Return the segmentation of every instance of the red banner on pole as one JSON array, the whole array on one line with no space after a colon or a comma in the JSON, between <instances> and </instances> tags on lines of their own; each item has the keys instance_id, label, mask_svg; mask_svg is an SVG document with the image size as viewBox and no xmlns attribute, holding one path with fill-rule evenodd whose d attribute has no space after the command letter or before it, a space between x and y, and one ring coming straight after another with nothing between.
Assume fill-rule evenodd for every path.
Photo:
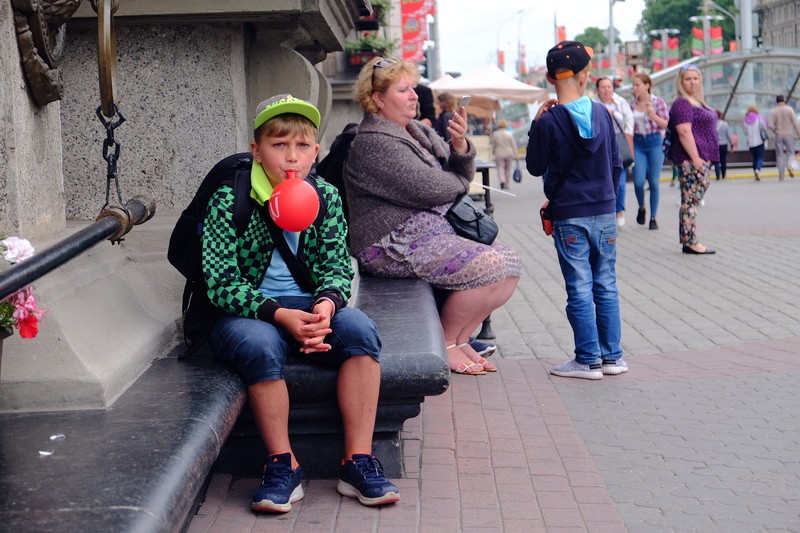
<instances>
[{"instance_id":1,"label":"red banner on pole","mask_svg":"<svg viewBox=\"0 0 800 533\"><path fill-rule=\"evenodd\" d=\"M428 20L428 15L434 15L435 8L435 4L434 0L401 0L402 34L402 41L401 46L403 59L415 62L420 62L424 61L424 43L429 39Z\"/></svg>"}]
</instances>

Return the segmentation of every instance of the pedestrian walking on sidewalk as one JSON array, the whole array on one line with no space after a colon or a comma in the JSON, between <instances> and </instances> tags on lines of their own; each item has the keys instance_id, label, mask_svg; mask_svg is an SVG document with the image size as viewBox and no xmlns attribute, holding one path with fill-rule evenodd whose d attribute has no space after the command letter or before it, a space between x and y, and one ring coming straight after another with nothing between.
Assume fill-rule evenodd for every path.
<instances>
[{"instance_id":1,"label":"pedestrian walking on sidewalk","mask_svg":"<svg viewBox=\"0 0 800 533\"><path fill-rule=\"evenodd\" d=\"M756 106L749 106L743 122L743 129L746 136L746 143L751 155L754 178L756 182L760 181L760 173L763 167L766 144L768 137L768 131L764 117L760 115Z\"/></svg>"},{"instance_id":2,"label":"pedestrian walking on sidewalk","mask_svg":"<svg viewBox=\"0 0 800 533\"><path fill-rule=\"evenodd\" d=\"M775 147L777 164L779 177L779 181L783 181L785 172L788 170L789 176L794 177L794 174L790 166L787 166L788 158L794 156L795 149L795 133L800 134L800 124L794 110L786 104L784 95L777 95L776 100L777 106L771 110L768 120L768 126L775 134Z\"/></svg>"},{"instance_id":3,"label":"pedestrian walking on sidewalk","mask_svg":"<svg viewBox=\"0 0 800 533\"><path fill-rule=\"evenodd\" d=\"M544 103L536 114L530 129L526 160L528 170L533 175L544 177L544 191L549 201L548 209L552 220L554 242L567 292L566 313L573 330L575 345L575 358L551 369L551 373L558 376L597 380L606 375L622 374L628 370L620 345L621 325L615 267L616 259L617 226L615 212L618 182L622 168L611 116L602 104L592 101L583 94L590 76L592 49L574 41L563 41L547 53L547 80L555 86L557 97Z\"/></svg>"},{"instance_id":4,"label":"pedestrian walking on sidewalk","mask_svg":"<svg viewBox=\"0 0 800 533\"><path fill-rule=\"evenodd\" d=\"M717 122L717 130L719 146L719 161L714 163L716 180L725 179L727 171L727 160L729 149L736 150L736 144L731 132L730 125L724 118L722 111L718 109L716 111L718 119Z\"/></svg>"},{"instance_id":5,"label":"pedestrian walking on sidewalk","mask_svg":"<svg viewBox=\"0 0 800 533\"><path fill-rule=\"evenodd\" d=\"M680 70L676 80L676 92L677 96L670 109L670 124L676 133L678 140L671 145L671 158L680 169L680 181L681 203L679 214L679 239L684 254L714 254L715 251L698 242L696 231L697 206L701 203L710 184L708 176L712 162L719 160L719 143L716 127L717 117L716 110L707 104L704 99L701 71L694 65L687 65Z\"/></svg>"},{"instance_id":6,"label":"pedestrian walking on sidewalk","mask_svg":"<svg viewBox=\"0 0 800 533\"><path fill-rule=\"evenodd\" d=\"M491 138L491 145L496 167L499 183L501 189L507 189L511 180L514 168L513 164L518 164L517 160L519 156L518 148L512 133L508 129L508 122L501 119L498 123L498 129L493 132Z\"/></svg>"},{"instance_id":7,"label":"pedestrian walking on sidewalk","mask_svg":"<svg viewBox=\"0 0 800 533\"><path fill-rule=\"evenodd\" d=\"M645 203L645 181L649 182L650 208L650 221L648 227L652 230L658 229L657 216L660 193L660 177L665 156L662 148L665 130L669 118L667 105L662 98L651 94L652 80L645 72L637 72L633 78L633 88L634 98L630 103L634 118L634 158L636 162L633 169L634 177L634 189L638 204L637 223L643 226L647 219Z\"/></svg>"},{"instance_id":8,"label":"pedestrian walking on sidewalk","mask_svg":"<svg viewBox=\"0 0 800 533\"><path fill-rule=\"evenodd\" d=\"M596 83L598 101L605 106L614 119L615 134L623 133L632 155L634 153L633 142L634 122L633 113L628 103L620 96L614 92L612 80L607 77L600 77ZM616 217L618 226L622 227L625 223L625 210L626 182L629 168L623 168L619 181L616 205Z\"/></svg>"}]
</instances>

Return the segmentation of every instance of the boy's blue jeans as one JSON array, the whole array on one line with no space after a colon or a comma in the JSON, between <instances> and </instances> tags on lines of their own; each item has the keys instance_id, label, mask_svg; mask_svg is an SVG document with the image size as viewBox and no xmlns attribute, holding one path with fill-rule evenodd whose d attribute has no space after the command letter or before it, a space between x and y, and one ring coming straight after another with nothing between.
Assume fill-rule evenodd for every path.
<instances>
[{"instance_id":1,"label":"boy's blue jeans","mask_svg":"<svg viewBox=\"0 0 800 533\"><path fill-rule=\"evenodd\" d=\"M575 346L575 358L578 363L586 365L595 365L605 361L617 361L623 354L620 346L621 332L621 323L615 270L617 229L615 215L611 214L553 221L554 230L553 237L567 291L566 313L573 330Z\"/></svg>"},{"instance_id":2,"label":"boy's blue jeans","mask_svg":"<svg viewBox=\"0 0 800 533\"><path fill-rule=\"evenodd\" d=\"M289 355L337 367L353 355L368 355L379 361L381 342L375 323L360 310L350 307L343 307L332 316L330 328L334 331L325 337L325 342L331 345L331 351L308 354L299 353L300 344L283 328L257 319L234 316L224 313L214 322L209 337L209 345L217 358L234 365L247 386L268 380L284 379L284 369ZM278 298L278 302L284 307L309 311L315 299L302 296L286 296Z\"/></svg>"}]
</instances>

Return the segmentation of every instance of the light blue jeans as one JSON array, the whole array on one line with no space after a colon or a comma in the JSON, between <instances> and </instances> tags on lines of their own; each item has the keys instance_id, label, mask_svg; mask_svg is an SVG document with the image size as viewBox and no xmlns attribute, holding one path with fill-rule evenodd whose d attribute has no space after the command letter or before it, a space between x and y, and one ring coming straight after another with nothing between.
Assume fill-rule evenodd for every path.
<instances>
[{"instance_id":1,"label":"light blue jeans","mask_svg":"<svg viewBox=\"0 0 800 533\"><path fill-rule=\"evenodd\" d=\"M603 215L554 221L554 241L567 291L566 314L573 330L575 346L575 359L580 364L595 365L605 361L616 361L623 355L620 344L621 334L621 324L615 266L616 254L617 227L614 213Z\"/></svg>"},{"instance_id":2,"label":"light blue jeans","mask_svg":"<svg viewBox=\"0 0 800 533\"><path fill-rule=\"evenodd\" d=\"M634 176L634 188L639 208L645 206L645 191L644 187L645 181L649 182L650 200L650 216L654 218L657 216L660 190L660 177L664 159L664 154L662 150L663 138L659 132L654 134L642 135L638 134L634 135L634 155L636 163L633 168Z\"/></svg>"}]
</instances>

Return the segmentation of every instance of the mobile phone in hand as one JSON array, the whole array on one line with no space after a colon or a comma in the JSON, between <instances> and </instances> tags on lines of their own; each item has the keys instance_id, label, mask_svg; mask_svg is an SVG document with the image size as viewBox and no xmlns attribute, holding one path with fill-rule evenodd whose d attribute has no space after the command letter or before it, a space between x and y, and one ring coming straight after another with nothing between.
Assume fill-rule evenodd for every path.
<instances>
[{"instance_id":1,"label":"mobile phone in hand","mask_svg":"<svg viewBox=\"0 0 800 533\"><path fill-rule=\"evenodd\" d=\"M471 98L470 96L462 96L460 100L458 105L457 110L468 107L470 102Z\"/></svg>"}]
</instances>

